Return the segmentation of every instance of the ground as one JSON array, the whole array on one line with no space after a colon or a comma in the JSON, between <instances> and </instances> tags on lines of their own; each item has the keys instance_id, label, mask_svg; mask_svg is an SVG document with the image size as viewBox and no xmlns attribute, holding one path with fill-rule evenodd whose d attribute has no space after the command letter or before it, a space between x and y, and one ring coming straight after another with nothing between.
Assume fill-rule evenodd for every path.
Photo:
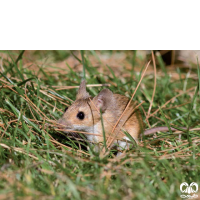
<instances>
[{"instance_id":1,"label":"ground","mask_svg":"<svg viewBox=\"0 0 200 200\"><path fill-rule=\"evenodd\" d=\"M199 114L200 110L199 88L200 78L198 63L185 61L176 63L174 59L169 65L161 56L162 52L141 51L0 51L0 66L0 138L0 199L131 199L177 199L181 196L180 184L184 182L190 183L195 182L199 185L200 161L200 136ZM98 154L87 148L88 143L81 140L76 140L56 130L55 123L61 117L64 110L67 106L71 105L75 97L78 85L84 76L87 81L89 93L94 96L103 88L107 87L115 93L122 94L138 102L146 128L161 126L186 127L187 130L165 133L160 132L150 136L142 137L137 147L133 148L120 157L115 157L114 151Z\"/></svg>"}]
</instances>

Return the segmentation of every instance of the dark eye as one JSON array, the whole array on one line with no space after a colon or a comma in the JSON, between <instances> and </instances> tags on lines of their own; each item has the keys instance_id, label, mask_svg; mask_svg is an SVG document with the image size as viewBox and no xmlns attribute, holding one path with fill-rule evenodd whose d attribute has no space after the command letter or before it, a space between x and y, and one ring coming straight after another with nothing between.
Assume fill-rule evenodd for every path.
<instances>
[{"instance_id":1,"label":"dark eye","mask_svg":"<svg viewBox=\"0 0 200 200\"><path fill-rule=\"evenodd\" d=\"M64 111L66 112L68 108L67 106Z\"/></svg>"},{"instance_id":2,"label":"dark eye","mask_svg":"<svg viewBox=\"0 0 200 200\"><path fill-rule=\"evenodd\" d=\"M78 118L81 120L85 119L84 118L84 113L83 112L79 112L77 115L77 119Z\"/></svg>"}]
</instances>

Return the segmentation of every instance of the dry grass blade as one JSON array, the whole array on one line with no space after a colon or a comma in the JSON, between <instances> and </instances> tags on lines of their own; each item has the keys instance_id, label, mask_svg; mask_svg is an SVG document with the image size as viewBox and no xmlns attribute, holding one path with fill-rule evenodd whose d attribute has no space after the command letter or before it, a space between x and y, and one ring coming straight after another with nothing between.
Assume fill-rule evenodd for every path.
<instances>
[{"instance_id":1,"label":"dry grass blade","mask_svg":"<svg viewBox=\"0 0 200 200\"><path fill-rule=\"evenodd\" d=\"M154 71L154 87L151 101L149 107L147 116L151 115L150 114L153 103L154 98L156 89L156 66L155 57L153 51L152 52L152 56Z\"/></svg>"},{"instance_id":2,"label":"dry grass blade","mask_svg":"<svg viewBox=\"0 0 200 200\"><path fill-rule=\"evenodd\" d=\"M31 154L26 152L24 149L15 147L10 147L5 144L1 143L0 142L0 146L9 150L13 150L19 153L21 153L30 157L36 160L39 160L38 157L35 156ZM48 162L52 165L54 165L56 164L51 161L46 161Z\"/></svg>"},{"instance_id":3,"label":"dry grass blade","mask_svg":"<svg viewBox=\"0 0 200 200\"><path fill-rule=\"evenodd\" d=\"M163 105L160 107L162 109L163 108L172 101L178 97L184 94L189 92L189 91L197 89L195 88L197 87L193 87L185 91L180 93L169 100ZM158 109L148 116L146 117L149 118L155 115L159 110L159 107Z\"/></svg>"},{"instance_id":4,"label":"dry grass blade","mask_svg":"<svg viewBox=\"0 0 200 200\"><path fill-rule=\"evenodd\" d=\"M53 88L57 88L54 90L65 90L79 88L79 86L52 86ZM85 86L90 87L104 87L102 86L110 87L110 84L88 84Z\"/></svg>"},{"instance_id":5,"label":"dry grass blade","mask_svg":"<svg viewBox=\"0 0 200 200\"><path fill-rule=\"evenodd\" d=\"M114 127L113 128L112 133L113 133L118 124L122 117L125 113L130 105L135 94L138 89L143 78L149 65L151 61L149 61L146 66L145 69L142 74L140 80L137 85L135 90L130 100L125 109L117 121ZM109 141L108 139L107 144L108 142L107 147L110 147L112 144L114 140L114 139L113 139Z\"/></svg>"},{"instance_id":6,"label":"dry grass blade","mask_svg":"<svg viewBox=\"0 0 200 200\"><path fill-rule=\"evenodd\" d=\"M16 62L22 53L17 51L0 51L0 70L0 95L1 99L0 106L0 199L74 199L78 200L101 199L136 199L140 200L147 199L180 199L180 184L185 181L189 183L192 181L198 183L200 167L200 136L199 117L200 109L198 96L194 101L190 101L194 95L194 90L200 77L196 66L191 64L180 64L176 62L177 54L172 59L170 67L164 59L164 54L159 56L159 60L155 58L153 52L148 51L85 51L81 59L81 52L73 51L73 55L68 51L25 51L21 60ZM75 83L80 81L83 70L82 60L83 56L85 73L88 84L93 94L98 94L99 89L104 86L110 86L113 93L128 95L135 84L136 89L131 95L131 103L115 122L109 118L101 117L102 126L110 121L111 133L101 134L97 132L102 142L98 143L88 141L85 136L96 136L96 134L89 132L67 130L56 122L61 116L64 109L73 103L76 88ZM131 145L135 142L121 139L125 135L130 139L123 130L123 126L129 115L140 106L143 110L143 115L150 127L165 126L167 119L175 128L182 124L194 128L184 132L176 131L170 134L161 132L151 136L141 138L136 147L132 148L120 157L116 157L118 147L111 149L111 144L106 154L103 148L115 141L120 141ZM159 104L164 112L160 117L157 109ZM92 145L97 146L103 151L98 154ZM132 106L133 99L139 102L136 107ZM187 117L188 112L192 112L189 121ZM151 64L147 63L149 59L153 60ZM171 53L165 50L165 54ZM144 72L148 64L148 70ZM138 85L134 80L138 80Z\"/></svg>"}]
</instances>

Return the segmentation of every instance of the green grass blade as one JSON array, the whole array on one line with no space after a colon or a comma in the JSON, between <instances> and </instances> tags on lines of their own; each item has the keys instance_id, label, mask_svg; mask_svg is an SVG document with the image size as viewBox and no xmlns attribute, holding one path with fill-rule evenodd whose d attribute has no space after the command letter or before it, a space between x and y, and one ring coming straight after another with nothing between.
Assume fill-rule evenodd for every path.
<instances>
[{"instance_id":1,"label":"green grass blade","mask_svg":"<svg viewBox=\"0 0 200 200\"><path fill-rule=\"evenodd\" d=\"M136 146L137 146L137 143L134 139L127 131L123 131L127 138Z\"/></svg>"},{"instance_id":2,"label":"green grass blade","mask_svg":"<svg viewBox=\"0 0 200 200\"><path fill-rule=\"evenodd\" d=\"M197 69L198 75L198 79L199 85L198 83L199 87L199 97L200 95L200 70L198 58L197 56Z\"/></svg>"},{"instance_id":3,"label":"green grass blade","mask_svg":"<svg viewBox=\"0 0 200 200\"><path fill-rule=\"evenodd\" d=\"M106 141L106 137L105 132L103 119L101 109L100 111L100 116L102 129L103 133L103 137L104 141L103 142L106 152L107 150Z\"/></svg>"},{"instance_id":4,"label":"green grass blade","mask_svg":"<svg viewBox=\"0 0 200 200\"><path fill-rule=\"evenodd\" d=\"M21 82L17 83L17 85L18 87L24 85L25 83L30 81L31 80L35 79L35 77L31 77L33 78L29 78Z\"/></svg>"},{"instance_id":5,"label":"green grass blade","mask_svg":"<svg viewBox=\"0 0 200 200\"><path fill-rule=\"evenodd\" d=\"M13 57L10 57L13 63L13 64L10 65L13 66L15 69L17 73L20 77L23 82L24 80L23 73L21 73L21 72L18 68L17 64L20 59L21 61L24 51L21 51L21 52L15 62L12 58Z\"/></svg>"},{"instance_id":6,"label":"green grass blade","mask_svg":"<svg viewBox=\"0 0 200 200\"><path fill-rule=\"evenodd\" d=\"M173 132L172 132L170 124L169 125L168 121L165 116L163 111L159 105L159 109L162 116L166 124L166 125L168 128L171 134L173 134Z\"/></svg>"},{"instance_id":7,"label":"green grass blade","mask_svg":"<svg viewBox=\"0 0 200 200\"><path fill-rule=\"evenodd\" d=\"M16 84L9 78L2 73L0 72L1 75L6 79L14 86L15 86L15 88L20 95L24 96L24 91L17 86L17 84Z\"/></svg>"},{"instance_id":8,"label":"green grass blade","mask_svg":"<svg viewBox=\"0 0 200 200\"><path fill-rule=\"evenodd\" d=\"M156 55L156 57L158 61L159 65L164 73L165 73L165 76L167 76L167 72L164 61L163 60L161 55L157 50Z\"/></svg>"},{"instance_id":9,"label":"green grass blade","mask_svg":"<svg viewBox=\"0 0 200 200\"><path fill-rule=\"evenodd\" d=\"M20 111L16 108L14 106L9 100L4 101L10 106L13 112L14 112L17 117L19 117L20 113ZM38 125L36 125L27 118L24 116L23 115L23 119L37 131L40 133L41 133L41 130L36 126Z\"/></svg>"}]
</instances>

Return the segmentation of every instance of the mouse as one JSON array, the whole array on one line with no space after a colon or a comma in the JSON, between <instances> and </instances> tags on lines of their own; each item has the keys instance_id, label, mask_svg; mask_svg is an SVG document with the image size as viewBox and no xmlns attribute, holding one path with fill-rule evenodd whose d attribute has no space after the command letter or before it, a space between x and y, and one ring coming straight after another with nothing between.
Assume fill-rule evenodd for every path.
<instances>
[{"instance_id":1,"label":"mouse","mask_svg":"<svg viewBox=\"0 0 200 200\"><path fill-rule=\"evenodd\" d=\"M140 136L143 135L150 135L155 133L159 131L169 131L169 127L157 127L144 130L145 125L143 122L141 113L135 101L131 101L127 110L122 117L119 122L115 129L114 128L118 119L119 119L128 104L130 100L129 98L123 95L114 93L110 90L106 88L101 90L95 97L91 97L86 90L86 82L87 81L83 80L80 85L78 91L76 95L76 99L71 106L67 107L63 115L57 122L57 123L64 133L70 134L76 136L74 137L79 137L77 132L80 131L86 138L90 142L95 143L95 151L99 151L100 149L98 144L104 142L104 138L114 138L110 147L111 148L115 146L118 151L117 156L121 155L123 150L126 150L130 148L131 143L126 141L130 141L130 137L127 137L124 133L124 131L128 132L135 141L137 143ZM170 130L174 131L178 129L172 128ZM102 135L105 134L105 137Z\"/></svg>"}]
</instances>

